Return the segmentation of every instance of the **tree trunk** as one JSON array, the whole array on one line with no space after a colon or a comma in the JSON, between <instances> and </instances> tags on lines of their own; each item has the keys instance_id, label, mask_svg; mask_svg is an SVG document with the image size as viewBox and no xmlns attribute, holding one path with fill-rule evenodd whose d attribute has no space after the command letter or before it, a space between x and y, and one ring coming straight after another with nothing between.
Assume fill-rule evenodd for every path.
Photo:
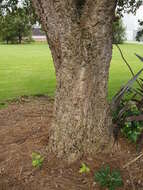
<instances>
[{"instance_id":1,"label":"tree trunk","mask_svg":"<svg viewBox=\"0 0 143 190\"><path fill-rule=\"evenodd\" d=\"M33 4L36 8L38 14L40 18L47 35L48 42L52 53L56 72L57 86L55 101L54 113L55 119L52 127L52 131L49 138L49 149L57 155L57 156L68 159L70 162L75 160L85 153L90 153L95 154L99 151L105 151L109 145L109 113L107 101L107 87L109 71L109 67L112 54L112 26L115 8L115 1L101 0L94 1L92 0L76 1L72 0L66 1L64 0L53 2L53 0L49 1L43 0L33 0Z\"/></svg>"},{"instance_id":2,"label":"tree trunk","mask_svg":"<svg viewBox=\"0 0 143 190\"><path fill-rule=\"evenodd\" d=\"M22 42L22 37L20 33L19 32L18 39L18 43L21 44Z\"/></svg>"},{"instance_id":3,"label":"tree trunk","mask_svg":"<svg viewBox=\"0 0 143 190\"><path fill-rule=\"evenodd\" d=\"M6 40L7 46L9 42L9 41L7 38Z\"/></svg>"}]
</instances>

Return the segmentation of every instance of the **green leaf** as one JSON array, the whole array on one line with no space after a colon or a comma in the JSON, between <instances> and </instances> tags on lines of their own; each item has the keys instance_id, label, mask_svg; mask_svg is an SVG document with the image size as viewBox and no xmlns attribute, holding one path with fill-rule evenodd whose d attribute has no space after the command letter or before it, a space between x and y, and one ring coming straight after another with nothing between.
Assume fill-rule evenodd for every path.
<instances>
[{"instance_id":1,"label":"green leaf","mask_svg":"<svg viewBox=\"0 0 143 190\"><path fill-rule=\"evenodd\" d=\"M32 166L34 166L34 167L38 165L38 160L33 160L32 162Z\"/></svg>"},{"instance_id":2,"label":"green leaf","mask_svg":"<svg viewBox=\"0 0 143 190\"><path fill-rule=\"evenodd\" d=\"M99 171L95 172L95 181L99 183L101 187L106 187L110 190L114 190L118 187L121 187L123 184L123 182L119 171L115 170L114 171L110 171L110 167L108 166L105 168L101 168Z\"/></svg>"},{"instance_id":3,"label":"green leaf","mask_svg":"<svg viewBox=\"0 0 143 190\"><path fill-rule=\"evenodd\" d=\"M90 170L88 166L85 165L87 164L82 163L82 165L79 171L79 173L86 173L90 172Z\"/></svg>"},{"instance_id":4,"label":"green leaf","mask_svg":"<svg viewBox=\"0 0 143 190\"><path fill-rule=\"evenodd\" d=\"M32 166L37 167L41 167L43 163L44 159L40 154L33 152L32 155Z\"/></svg>"}]
</instances>

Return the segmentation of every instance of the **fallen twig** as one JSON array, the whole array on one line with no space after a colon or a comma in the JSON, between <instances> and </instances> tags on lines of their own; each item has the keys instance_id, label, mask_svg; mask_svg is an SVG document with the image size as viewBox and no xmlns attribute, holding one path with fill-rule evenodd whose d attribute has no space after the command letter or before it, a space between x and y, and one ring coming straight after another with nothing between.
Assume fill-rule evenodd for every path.
<instances>
[{"instance_id":1,"label":"fallen twig","mask_svg":"<svg viewBox=\"0 0 143 190\"><path fill-rule=\"evenodd\" d=\"M23 166L22 168L21 166L18 178L20 180L21 175L23 170Z\"/></svg>"},{"instance_id":2,"label":"fallen twig","mask_svg":"<svg viewBox=\"0 0 143 190\"><path fill-rule=\"evenodd\" d=\"M122 167L125 168L137 161L137 160L143 156L143 153L141 154L129 162Z\"/></svg>"}]
</instances>

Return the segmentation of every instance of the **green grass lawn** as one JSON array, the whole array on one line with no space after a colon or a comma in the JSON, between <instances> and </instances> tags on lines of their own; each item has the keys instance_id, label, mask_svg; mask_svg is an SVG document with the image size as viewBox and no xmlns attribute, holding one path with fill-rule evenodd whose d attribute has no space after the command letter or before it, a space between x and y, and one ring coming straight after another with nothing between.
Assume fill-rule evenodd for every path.
<instances>
[{"instance_id":1,"label":"green grass lawn","mask_svg":"<svg viewBox=\"0 0 143 190\"><path fill-rule=\"evenodd\" d=\"M29 45L0 45L0 101L10 99L24 95L28 95L43 94L53 95L55 90L56 81L55 76L54 69L50 52L47 44L33 44Z\"/></svg>"},{"instance_id":2,"label":"green grass lawn","mask_svg":"<svg viewBox=\"0 0 143 190\"><path fill-rule=\"evenodd\" d=\"M127 67L123 61L121 57L118 49L114 46L113 53L113 55L110 69L109 84L109 88L108 98L111 99L114 94L124 85L132 76L129 71ZM131 66L135 74L143 67L143 62L142 62L135 56L135 52L136 53L142 56L143 56L143 44L122 44L124 45L120 45L120 47L126 59Z\"/></svg>"},{"instance_id":3,"label":"green grass lawn","mask_svg":"<svg viewBox=\"0 0 143 190\"><path fill-rule=\"evenodd\" d=\"M55 91L56 82L54 69L50 52L47 44L30 44L28 45L0 45L0 100L1 102L5 100L12 99L24 95L49 94L47 95L53 96ZM109 83L109 100L112 97L122 84L126 82L131 76L126 66L122 60L118 51L114 46L113 54L113 58L111 63ZM139 68L143 67L143 63L142 63L136 58L134 54L135 52L143 56L143 45L133 44L125 44L120 46L125 56L135 72L137 72Z\"/></svg>"}]
</instances>

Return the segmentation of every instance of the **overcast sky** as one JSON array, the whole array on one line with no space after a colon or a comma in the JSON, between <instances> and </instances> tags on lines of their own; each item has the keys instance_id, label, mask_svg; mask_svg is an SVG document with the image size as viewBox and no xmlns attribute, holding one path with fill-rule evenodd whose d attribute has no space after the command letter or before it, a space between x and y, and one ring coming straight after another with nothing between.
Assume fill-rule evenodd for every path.
<instances>
[{"instance_id":1,"label":"overcast sky","mask_svg":"<svg viewBox=\"0 0 143 190\"><path fill-rule=\"evenodd\" d=\"M123 20L123 22L126 28L126 30L137 30L138 28L138 22L139 18L141 20L143 20L143 6L141 6L138 10L136 14L137 15L129 14L125 14Z\"/></svg>"}]
</instances>

